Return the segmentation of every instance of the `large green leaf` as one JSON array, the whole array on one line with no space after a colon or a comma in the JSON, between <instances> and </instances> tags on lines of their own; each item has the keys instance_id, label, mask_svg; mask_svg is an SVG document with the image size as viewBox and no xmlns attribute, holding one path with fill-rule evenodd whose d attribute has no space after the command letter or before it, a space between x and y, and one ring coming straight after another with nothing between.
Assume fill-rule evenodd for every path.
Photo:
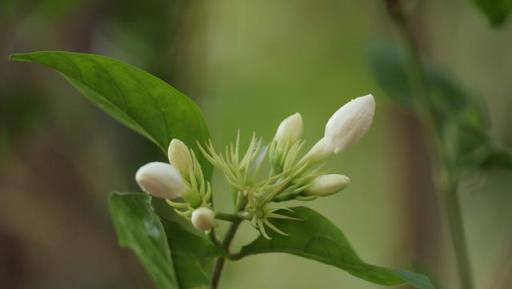
<instances>
[{"instance_id":1,"label":"large green leaf","mask_svg":"<svg viewBox=\"0 0 512 289\"><path fill-rule=\"evenodd\" d=\"M492 25L498 26L504 23L512 11L512 0L472 0L477 6L488 18Z\"/></svg>"},{"instance_id":2,"label":"large green leaf","mask_svg":"<svg viewBox=\"0 0 512 289\"><path fill-rule=\"evenodd\" d=\"M179 138L190 146L196 148L196 141L205 142L209 137L207 126L199 108L193 101L162 80L142 70L130 65L104 56L89 54L55 51L46 51L11 55L10 60L33 62L41 64L60 72L67 80L91 101L114 118L154 142L165 152L172 138ZM200 161L209 176L210 166L199 154Z\"/></svg>"},{"instance_id":3,"label":"large green leaf","mask_svg":"<svg viewBox=\"0 0 512 289\"><path fill-rule=\"evenodd\" d=\"M281 235L276 233L271 233L271 239L267 239L261 236L251 243L243 247L239 256L244 256L262 253L283 252L311 259L337 267L359 278L375 283L385 285L398 285L407 283L417 288L424 289L433 289L434 287L427 276L402 270L386 268L368 264L360 258L351 246L341 230L320 214L306 207L294 207L292 212L283 211L279 212L300 219L300 221L294 220L277 219L272 222L281 230L286 232L288 236Z\"/></svg>"},{"instance_id":4,"label":"large green leaf","mask_svg":"<svg viewBox=\"0 0 512 289\"><path fill-rule=\"evenodd\" d=\"M171 257L171 253L168 245L165 231L160 219L154 212L151 205L151 198L148 194L136 193L123 194L119 193L111 193L109 200L110 211L117 234L120 245L131 249L137 256L159 289L165 289L178 288L176 275L174 269L174 263Z\"/></svg>"},{"instance_id":5,"label":"large green leaf","mask_svg":"<svg viewBox=\"0 0 512 289\"><path fill-rule=\"evenodd\" d=\"M112 193L109 201L112 218L116 229L120 244L133 250L154 281L158 288L163 289L175 288L180 289L187 289L209 284L209 266L214 257L222 255L220 250L186 223L183 218L175 214L173 210L164 211L164 207L159 208L158 212L163 214L164 218L160 218L155 209L154 205L161 206L162 202L152 202L150 195L139 193Z\"/></svg>"}]
</instances>

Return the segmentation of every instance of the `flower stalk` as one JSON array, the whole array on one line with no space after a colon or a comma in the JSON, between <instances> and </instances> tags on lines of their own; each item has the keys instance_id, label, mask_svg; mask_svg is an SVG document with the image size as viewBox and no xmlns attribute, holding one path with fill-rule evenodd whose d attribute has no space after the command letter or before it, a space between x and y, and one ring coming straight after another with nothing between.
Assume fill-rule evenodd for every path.
<instances>
[{"instance_id":1,"label":"flower stalk","mask_svg":"<svg viewBox=\"0 0 512 289\"><path fill-rule=\"evenodd\" d=\"M434 174L435 178L435 184L444 202L441 207L444 207L448 219L448 223L453 247L455 252L459 276L460 288L467 289L473 289L474 286L468 251L467 242L465 235L458 188L458 178L457 174L449 169L448 162L446 158L442 143L442 137L435 126L434 117L429 107L428 98L431 91L429 81L425 72L425 68L422 62L418 45L415 35L404 6L406 1L398 0L385 0L387 11L393 21L400 32L409 53L410 66L409 67L411 79L416 97L415 102L418 115L427 135L426 139L430 140L430 146L431 160L437 170L437 175Z\"/></svg>"}]
</instances>

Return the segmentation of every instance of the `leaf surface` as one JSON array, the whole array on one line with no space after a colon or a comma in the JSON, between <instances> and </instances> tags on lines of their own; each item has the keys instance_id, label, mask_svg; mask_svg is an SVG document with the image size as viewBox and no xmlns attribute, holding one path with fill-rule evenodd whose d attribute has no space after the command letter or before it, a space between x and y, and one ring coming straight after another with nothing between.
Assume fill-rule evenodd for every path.
<instances>
[{"instance_id":1,"label":"leaf surface","mask_svg":"<svg viewBox=\"0 0 512 289\"><path fill-rule=\"evenodd\" d=\"M10 60L39 63L57 71L86 97L101 109L120 122L152 141L165 153L170 142L173 138L179 138L192 148L197 149L196 142L205 143L209 137L207 126L199 107L189 98L162 80L134 66L100 55L58 51L42 51L38 52L11 55ZM210 175L211 165L198 154L201 164L206 171L206 175Z\"/></svg>"},{"instance_id":2,"label":"leaf surface","mask_svg":"<svg viewBox=\"0 0 512 289\"><path fill-rule=\"evenodd\" d=\"M434 287L427 276L403 270L386 268L369 264L363 261L354 250L341 230L339 229L326 218L313 210L305 207L292 207L293 212L283 211L278 212L301 220L273 219L272 223L289 236L285 236L271 231L271 239L267 239L261 236L251 243L242 248L238 256L244 256L256 254L278 252L291 254L315 260L341 269L359 278L382 285L398 285L406 283L420 289L433 289Z\"/></svg>"},{"instance_id":3,"label":"leaf surface","mask_svg":"<svg viewBox=\"0 0 512 289\"><path fill-rule=\"evenodd\" d=\"M177 280L174 269L174 265L164 229L159 217L154 212L151 205L151 196L140 193L128 193L124 194L115 192L110 194L109 201L110 212L118 238L120 246L129 248L134 252L145 268L154 282L157 288L161 289L180 288L177 286Z\"/></svg>"},{"instance_id":4,"label":"leaf surface","mask_svg":"<svg viewBox=\"0 0 512 289\"><path fill-rule=\"evenodd\" d=\"M161 289L175 288L180 289L187 289L205 285L209 283L209 266L214 257L219 256L223 253L203 236L196 231L188 227L184 219L170 210L165 213L164 219L160 218L155 209L155 199L152 203L151 196L141 193L116 193L111 194L109 200L110 210L119 241L121 246L130 248L136 255L154 281L157 287ZM160 207L159 211L164 210Z\"/></svg>"},{"instance_id":5,"label":"leaf surface","mask_svg":"<svg viewBox=\"0 0 512 289\"><path fill-rule=\"evenodd\" d=\"M497 26L504 24L507 19L512 11L512 0L472 0L481 11L489 20L492 25Z\"/></svg>"}]
</instances>

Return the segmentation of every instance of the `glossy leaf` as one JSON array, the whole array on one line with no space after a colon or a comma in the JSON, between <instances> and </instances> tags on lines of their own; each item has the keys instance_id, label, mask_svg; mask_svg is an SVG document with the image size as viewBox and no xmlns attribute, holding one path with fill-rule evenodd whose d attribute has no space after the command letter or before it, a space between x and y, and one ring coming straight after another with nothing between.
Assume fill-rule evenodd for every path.
<instances>
[{"instance_id":1,"label":"glossy leaf","mask_svg":"<svg viewBox=\"0 0 512 289\"><path fill-rule=\"evenodd\" d=\"M109 203L111 215L120 245L129 248L134 252L145 268L155 283L156 287L160 289L165 289L180 288L177 286L177 280L174 269L174 265L164 229L159 217L154 212L151 205L151 198L148 194L136 193L123 194L119 193L112 193L109 199Z\"/></svg>"},{"instance_id":2,"label":"glossy leaf","mask_svg":"<svg viewBox=\"0 0 512 289\"><path fill-rule=\"evenodd\" d=\"M160 202L156 205L158 213L163 217L163 223L169 242L169 246L171 249L171 254L174 261L176 274L178 283L178 288L194 288L208 284L210 280L210 270L213 262L213 258L222 255L222 251L216 247L201 233L192 227L189 221L178 215L172 210L166 210L169 206Z\"/></svg>"},{"instance_id":3,"label":"glossy leaf","mask_svg":"<svg viewBox=\"0 0 512 289\"><path fill-rule=\"evenodd\" d=\"M164 226L169 238L169 245L171 249L178 281L178 288L193 288L206 285L210 282L210 276L211 266L213 262L213 258L222 255L222 252L218 249L210 242L202 237L188 232L175 223L165 223Z\"/></svg>"},{"instance_id":4,"label":"glossy leaf","mask_svg":"<svg viewBox=\"0 0 512 289\"><path fill-rule=\"evenodd\" d=\"M158 288L163 289L175 288L180 289L187 289L202 286L209 283L209 269L213 257L219 256L223 253L203 236L189 226L185 219L178 215L160 200L151 199L150 195L139 193L113 193L110 197L110 209L119 240L121 245L132 249L153 279ZM162 213L164 219L160 218L155 209L155 204L158 208L158 213Z\"/></svg>"},{"instance_id":5,"label":"glossy leaf","mask_svg":"<svg viewBox=\"0 0 512 289\"><path fill-rule=\"evenodd\" d=\"M487 17L492 25L499 26L505 22L512 11L512 0L472 0L476 5Z\"/></svg>"},{"instance_id":6,"label":"glossy leaf","mask_svg":"<svg viewBox=\"0 0 512 289\"><path fill-rule=\"evenodd\" d=\"M271 221L278 228L289 235L287 236L271 232L271 239L267 239L261 236L251 243L243 247L239 256L244 256L256 254L278 252L287 253L311 259L337 267L359 278L375 283L385 285L398 285L406 283L420 289L434 289L434 287L427 276L398 269L393 269L372 265L365 262L358 256L340 229L333 225L329 220L318 213L306 207L293 207L293 212L283 211L278 213L285 214L301 220L294 220L276 219Z\"/></svg>"},{"instance_id":7,"label":"glossy leaf","mask_svg":"<svg viewBox=\"0 0 512 289\"><path fill-rule=\"evenodd\" d=\"M91 101L114 118L157 144L160 149L165 152L172 138L179 138L192 148L196 148L196 141L205 142L209 137L207 126L200 110L193 101L162 80L142 70L128 64L100 55L55 51L45 51L22 54L12 54L10 60L33 62L44 65L57 71ZM198 154L202 165L209 175L210 165Z\"/></svg>"}]
</instances>

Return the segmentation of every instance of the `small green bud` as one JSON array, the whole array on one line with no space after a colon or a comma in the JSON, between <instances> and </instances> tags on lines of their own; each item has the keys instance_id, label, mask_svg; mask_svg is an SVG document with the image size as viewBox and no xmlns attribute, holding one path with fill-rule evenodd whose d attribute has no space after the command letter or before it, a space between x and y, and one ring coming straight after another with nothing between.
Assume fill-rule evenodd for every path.
<instances>
[{"instance_id":1,"label":"small green bud","mask_svg":"<svg viewBox=\"0 0 512 289\"><path fill-rule=\"evenodd\" d=\"M196 209L192 212L191 221L194 227L199 230L204 231L212 229L216 224L215 221L215 213L210 209L206 207L201 207L197 209Z\"/></svg>"},{"instance_id":2,"label":"small green bud","mask_svg":"<svg viewBox=\"0 0 512 289\"><path fill-rule=\"evenodd\" d=\"M348 184L350 180L347 176L336 174L327 174L329 175L324 175L316 177L311 184L304 192L305 195L318 196L322 197L331 195L336 193L344 189Z\"/></svg>"}]
</instances>

